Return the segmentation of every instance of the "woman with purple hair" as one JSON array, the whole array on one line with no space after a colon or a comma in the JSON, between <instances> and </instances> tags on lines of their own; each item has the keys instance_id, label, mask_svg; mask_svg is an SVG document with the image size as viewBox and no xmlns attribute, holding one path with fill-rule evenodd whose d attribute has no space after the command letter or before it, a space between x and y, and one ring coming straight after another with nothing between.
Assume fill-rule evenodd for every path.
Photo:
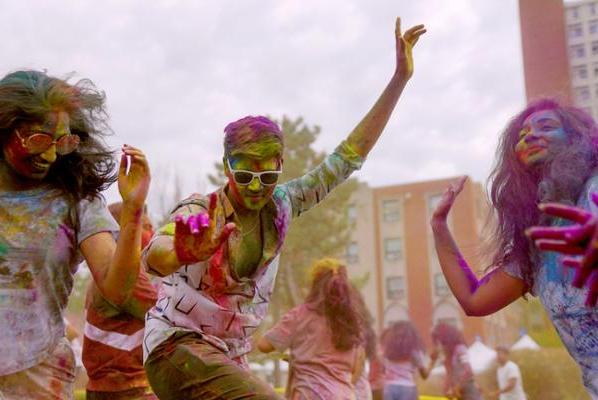
<instances>
[{"instance_id":1,"label":"woman with purple hair","mask_svg":"<svg viewBox=\"0 0 598 400\"><path fill-rule=\"evenodd\" d=\"M383 331L380 340L383 354L384 376L383 382L384 400L418 400L418 393L416 382L416 374L423 379L427 379L438 357L437 351L432 353L430 362L426 365L425 356L425 346L417 329L410 321L402 320L393 323Z\"/></svg>"},{"instance_id":2,"label":"woman with purple hair","mask_svg":"<svg viewBox=\"0 0 598 400\"><path fill-rule=\"evenodd\" d=\"M447 323L439 323L433 329L431 334L434 345L438 347L442 352L444 356L444 365L446 373L445 377L444 388L445 395L450 399L465 400L481 400L482 396L479 389L474 380L474 374L469 359L467 348L463 334L457 327Z\"/></svg>"},{"instance_id":3,"label":"woman with purple hair","mask_svg":"<svg viewBox=\"0 0 598 400\"><path fill-rule=\"evenodd\" d=\"M598 191L598 126L583 110L562 105L553 100L543 99L531 104L508 124L500 139L494 168L491 175L491 202L497 219L487 243L492 262L484 278L478 279L463 257L448 227L447 216L457 196L463 188L465 177L451 184L444 194L433 215L431 222L438 256L445 276L452 291L468 316L481 316L494 313L527 293L539 296L548 314L570 354L580 366L586 388L593 398L598 399L598 309L594 306L597 292L594 266L597 207L592 200L592 193ZM544 253L539 250L552 250L577 256L563 259L556 253ZM573 220L576 224L565 226L565 219ZM578 269L562 268L563 262ZM587 280L590 287L583 288Z\"/></svg>"}]
</instances>

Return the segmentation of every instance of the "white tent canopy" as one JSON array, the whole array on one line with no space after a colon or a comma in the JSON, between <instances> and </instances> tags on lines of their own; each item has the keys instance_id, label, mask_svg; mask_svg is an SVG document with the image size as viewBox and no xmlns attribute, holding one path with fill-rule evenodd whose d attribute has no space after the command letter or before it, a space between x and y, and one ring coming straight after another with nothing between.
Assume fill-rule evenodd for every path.
<instances>
[{"instance_id":1,"label":"white tent canopy","mask_svg":"<svg viewBox=\"0 0 598 400\"><path fill-rule=\"evenodd\" d=\"M468 354L473 372L477 374L482 372L489 368L492 364L496 358L496 351L482 343L482 340L476 339L474 343L468 348Z\"/></svg>"},{"instance_id":2,"label":"white tent canopy","mask_svg":"<svg viewBox=\"0 0 598 400\"><path fill-rule=\"evenodd\" d=\"M511 350L538 350L541 348L540 347L529 335L525 334L521 336L519 340L511 346Z\"/></svg>"}]
</instances>

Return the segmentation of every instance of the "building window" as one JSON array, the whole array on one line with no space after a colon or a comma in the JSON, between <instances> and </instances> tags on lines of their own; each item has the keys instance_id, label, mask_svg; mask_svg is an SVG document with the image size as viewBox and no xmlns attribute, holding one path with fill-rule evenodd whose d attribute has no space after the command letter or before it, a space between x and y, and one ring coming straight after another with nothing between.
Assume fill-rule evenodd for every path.
<instances>
[{"instance_id":1,"label":"building window","mask_svg":"<svg viewBox=\"0 0 598 400\"><path fill-rule=\"evenodd\" d=\"M592 55L598 55L598 41L593 41L591 45Z\"/></svg>"},{"instance_id":2,"label":"building window","mask_svg":"<svg viewBox=\"0 0 598 400\"><path fill-rule=\"evenodd\" d=\"M388 261L394 261L398 260L402 258L402 242L400 238L388 238L384 240L384 247L385 259Z\"/></svg>"},{"instance_id":3,"label":"building window","mask_svg":"<svg viewBox=\"0 0 598 400\"><path fill-rule=\"evenodd\" d=\"M434 290L436 295L439 296L445 296L449 294L449 288L443 273L436 273L434 276Z\"/></svg>"},{"instance_id":4,"label":"building window","mask_svg":"<svg viewBox=\"0 0 598 400\"><path fill-rule=\"evenodd\" d=\"M596 5L597 4L588 4L589 11L591 15L596 15L597 10Z\"/></svg>"},{"instance_id":5,"label":"building window","mask_svg":"<svg viewBox=\"0 0 598 400\"><path fill-rule=\"evenodd\" d=\"M574 89L576 102L579 103L584 103L590 100L590 92L589 87L585 86L583 87L578 87Z\"/></svg>"},{"instance_id":6,"label":"building window","mask_svg":"<svg viewBox=\"0 0 598 400\"><path fill-rule=\"evenodd\" d=\"M578 18L579 14L578 12L578 8L576 7L572 7L568 9L569 16L572 18Z\"/></svg>"},{"instance_id":7,"label":"building window","mask_svg":"<svg viewBox=\"0 0 598 400\"><path fill-rule=\"evenodd\" d=\"M589 31L591 34L595 34L598 33L598 20L594 20L589 22Z\"/></svg>"},{"instance_id":8,"label":"building window","mask_svg":"<svg viewBox=\"0 0 598 400\"><path fill-rule=\"evenodd\" d=\"M583 34L583 32L581 24L577 24L569 27L569 38L577 38L582 36Z\"/></svg>"},{"instance_id":9,"label":"building window","mask_svg":"<svg viewBox=\"0 0 598 400\"><path fill-rule=\"evenodd\" d=\"M383 221L388 222L398 221L400 218L400 200L382 200Z\"/></svg>"},{"instance_id":10,"label":"building window","mask_svg":"<svg viewBox=\"0 0 598 400\"><path fill-rule=\"evenodd\" d=\"M577 78L580 79L584 80L587 79L588 75L587 67L585 65L583 66L579 66L574 68L574 73Z\"/></svg>"},{"instance_id":11,"label":"building window","mask_svg":"<svg viewBox=\"0 0 598 400\"><path fill-rule=\"evenodd\" d=\"M405 295L405 286L403 277L395 276L391 276L386 278L386 290L387 298L395 300L402 299Z\"/></svg>"},{"instance_id":12,"label":"building window","mask_svg":"<svg viewBox=\"0 0 598 400\"><path fill-rule=\"evenodd\" d=\"M584 58L585 56L585 49L583 45L574 45L576 46L571 46L570 51L571 49L571 56L574 58Z\"/></svg>"},{"instance_id":13,"label":"building window","mask_svg":"<svg viewBox=\"0 0 598 400\"><path fill-rule=\"evenodd\" d=\"M356 263L358 262L359 258L359 250L358 243L356 242L352 242L347 246L346 251L346 256L347 262L351 264Z\"/></svg>"},{"instance_id":14,"label":"building window","mask_svg":"<svg viewBox=\"0 0 598 400\"><path fill-rule=\"evenodd\" d=\"M357 208L354 204L350 204L347 208L347 217L350 223L351 222L352 223L356 221L357 219Z\"/></svg>"}]
</instances>

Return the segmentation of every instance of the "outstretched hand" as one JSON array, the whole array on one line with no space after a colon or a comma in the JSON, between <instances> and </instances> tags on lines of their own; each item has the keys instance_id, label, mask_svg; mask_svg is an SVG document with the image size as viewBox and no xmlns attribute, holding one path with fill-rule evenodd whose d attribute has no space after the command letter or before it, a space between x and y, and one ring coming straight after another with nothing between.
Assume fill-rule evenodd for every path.
<instances>
[{"instance_id":1,"label":"outstretched hand","mask_svg":"<svg viewBox=\"0 0 598 400\"><path fill-rule=\"evenodd\" d=\"M583 288L586 284L589 289L585 304L594 307L598 299L598 218L588 211L581 208L557 203L547 203L538 205L541 211L551 216L570 220L574 224L563 227L545 227L541 226L529 228L526 233L540 250L553 251L568 255L561 260L565 266L575 268L576 272L572 283L574 287ZM591 193L591 199L598 207L598 193Z\"/></svg>"},{"instance_id":2,"label":"outstretched hand","mask_svg":"<svg viewBox=\"0 0 598 400\"><path fill-rule=\"evenodd\" d=\"M147 159L142 151L134 147L125 144L122 148L122 152L118 175L118 186L121 197L125 205L130 205L135 209L141 209L143 206L148 193L151 177Z\"/></svg>"},{"instance_id":3,"label":"outstretched hand","mask_svg":"<svg viewBox=\"0 0 598 400\"><path fill-rule=\"evenodd\" d=\"M204 212L188 216L178 215L175 218L175 233L174 244L178 260L183 264L188 264L206 260L214 253L236 228L234 223L225 223L225 216L223 208L219 203L218 198L216 193L211 193L209 201L209 208L207 213Z\"/></svg>"},{"instance_id":4,"label":"outstretched hand","mask_svg":"<svg viewBox=\"0 0 598 400\"><path fill-rule=\"evenodd\" d=\"M463 176L458 179L450 184L443 194L433 213L432 218L432 222L445 222L452 207L457 197L461 192L467 179L467 176Z\"/></svg>"},{"instance_id":5,"label":"outstretched hand","mask_svg":"<svg viewBox=\"0 0 598 400\"><path fill-rule=\"evenodd\" d=\"M401 21L400 17L397 17L395 29L397 63L396 72L399 76L406 80L407 80L413 75L414 69L414 65L412 51L420 36L424 34L426 30L423 24L416 25L410 28L403 34L401 32Z\"/></svg>"}]
</instances>

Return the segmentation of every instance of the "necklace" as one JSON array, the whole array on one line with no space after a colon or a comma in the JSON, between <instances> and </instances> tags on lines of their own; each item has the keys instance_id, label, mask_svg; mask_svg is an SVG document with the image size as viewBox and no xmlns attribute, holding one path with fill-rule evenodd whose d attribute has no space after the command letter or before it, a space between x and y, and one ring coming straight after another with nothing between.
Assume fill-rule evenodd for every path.
<instances>
[{"instance_id":1,"label":"necklace","mask_svg":"<svg viewBox=\"0 0 598 400\"><path fill-rule=\"evenodd\" d=\"M256 218L255 222L252 227L251 229L250 229L246 232L242 232L242 237L244 237L248 235L254 231L259 224L260 221L259 214Z\"/></svg>"}]
</instances>

